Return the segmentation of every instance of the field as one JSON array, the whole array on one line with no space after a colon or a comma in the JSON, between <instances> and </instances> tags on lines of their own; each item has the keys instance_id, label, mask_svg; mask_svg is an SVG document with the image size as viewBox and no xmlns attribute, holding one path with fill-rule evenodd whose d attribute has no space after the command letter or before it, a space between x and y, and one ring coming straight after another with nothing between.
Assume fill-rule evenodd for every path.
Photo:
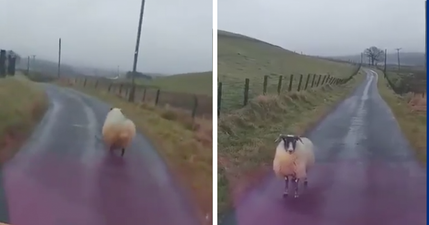
<instances>
[{"instance_id":1,"label":"field","mask_svg":"<svg viewBox=\"0 0 429 225\"><path fill-rule=\"evenodd\" d=\"M276 46L247 37L219 31L219 79L224 85L224 94L222 104L226 107L225 112L220 115L218 126L218 157L219 161L218 182L218 195L219 211L221 215L231 209L244 193L257 183L270 171L275 147L274 141L280 132L286 132L300 134L309 129L324 117L334 106L348 95L365 78L364 71L357 71L359 66L304 56L288 51ZM295 85L291 92L287 91L288 85L284 85L280 95L277 94L277 81L279 76L283 75L289 84L289 74L329 74L333 77L346 78L357 72L357 74L344 84L326 84L298 92ZM243 82L245 78L250 78L250 88L254 90L246 107L240 105L243 92ZM264 75L269 75L270 80L266 95L262 95L262 80Z\"/></svg>"},{"instance_id":2,"label":"field","mask_svg":"<svg viewBox=\"0 0 429 225\"><path fill-rule=\"evenodd\" d=\"M160 104L155 106L153 101L147 101L142 102L139 96L134 104L127 101L128 90L124 87L122 91L117 90L118 84L112 85L110 91L107 84L102 81L87 80L84 87L82 80L78 81L65 79L60 83L94 96L104 101L123 109L124 113L134 121L139 131L146 135L152 142L158 151L163 157L171 168L171 171L175 172L184 186L188 188L193 196L199 207L202 217L206 215L211 215L212 211L212 122L211 118L199 117L192 118L189 111L177 109L168 105L164 105ZM194 81L195 86L199 85Z\"/></svg>"},{"instance_id":3,"label":"field","mask_svg":"<svg viewBox=\"0 0 429 225\"><path fill-rule=\"evenodd\" d=\"M192 94L198 94L203 95L212 96L212 72L210 71L208 72L194 73L180 74L169 76L161 76L155 77L151 80L139 79L138 78L137 83L144 85L153 86L159 87L160 89L172 92L176 92Z\"/></svg>"},{"instance_id":4,"label":"field","mask_svg":"<svg viewBox=\"0 0 429 225\"><path fill-rule=\"evenodd\" d=\"M297 89L299 76L302 73L305 77L309 74L326 75L328 74L334 77L341 78L349 77L356 70L358 66L349 64L330 61L302 55L292 52L271 44L245 36L224 31L218 31L218 80L223 84L222 97L222 111L229 111L243 107L243 92L245 78L250 78L249 98L255 97L263 92L263 76L268 74L268 82L267 89L268 93L276 93L278 84L279 76L283 76L283 87L282 92L287 91L290 75L293 74L293 90Z\"/></svg>"},{"instance_id":5,"label":"field","mask_svg":"<svg viewBox=\"0 0 429 225\"><path fill-rule=\"evenodd\" d=\"M383 76L379 76L379 81L378 85L380 94L382 97L390 107L404 134L416 152L418 158L422 164L426 165L427 149L427 128L426 121L427 123L426 106L427 102L426 91L426 76L416 76L406 75L410 71L404 72L402 71L398 73L390 71L388 71L388 78L395 84L403 84L404 86L408 85L410 90L416 90L421 93L409 93L401 95L395 94L388 84L387 80ZM426 72L421 72L422 75L426 75ZM380 70L378 74L382 75L383 74ZM424 85L424 90L422 86L422 85Z\"/></svg>"},{"instance_id":6,"label":"field","mask_svg":"<svg viewBox=\"0 0 429 225\"><path fill-rule=\"evenodd\" d=\"M48 106L48 101L44 91L34 83L21 76L18 75L15 77L0 78L0 102L2 102L3 107L0 108L0 159L0 163L3 164L6 160L10 159L19 148L23 141L30 135L32 130L43 116Z\"/></svg>"}]
</instances>

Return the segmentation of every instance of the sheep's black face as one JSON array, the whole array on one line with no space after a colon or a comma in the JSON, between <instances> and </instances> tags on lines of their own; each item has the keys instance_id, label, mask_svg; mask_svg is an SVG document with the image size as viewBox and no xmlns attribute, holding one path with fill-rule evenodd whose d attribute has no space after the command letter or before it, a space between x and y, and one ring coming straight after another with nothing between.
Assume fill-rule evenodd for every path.
<instances>
[{"instance_id":1,"label":"sheep's black face","mask_svg":"<svg viewBox=\"0 0 429 225\"><path fill-rule=\"evenodd\" d=\"M290 154L294 152L296 148L297 141L301 139L300 138L296 136L292 135L288 135L283 137L282 138L285 150L290 153Z\"/></svg>"}]
</instances>

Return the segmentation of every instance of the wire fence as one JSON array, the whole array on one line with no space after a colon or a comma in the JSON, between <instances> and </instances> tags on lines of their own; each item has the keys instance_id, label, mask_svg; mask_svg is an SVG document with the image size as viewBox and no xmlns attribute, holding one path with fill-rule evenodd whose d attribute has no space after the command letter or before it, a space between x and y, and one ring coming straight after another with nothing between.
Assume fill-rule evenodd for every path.
<instances>
[{"instance_id":1,"label":"wire fence","mask_svg":"<svg viewBox=\"0 0 429 225\"><path fill-rule=\"evenodd\" d=\"M232 98L230 98L229 94L225 97L223 92L224 86L224 82L218 82L218 117L224 109L230 109L232 104L237 108L245 107L248 103L249 99L261 94L265 95L268 94L275 94L279 95L286 92L291 92L295 91L299 92L325 85L339 85L347 83L351 79L359 72L362 65L358 64L350 76L346 78L339 78L328 75L309 74L305 76L301 74L300 75L280 76L273 82L271 75L264 75L262 83L258 81L252 86L250 78L245 78L244 83L241 83L242 91L241 99L242 99L241 103L237 101L237 94ZM258 90L258 88L251 88L256 86L254 85L262 87L262 93L253 90ZM230 88L234 88L236 92L241 92L237 89L241 88L237 86ZM275 86L275 91L273 90L272 86ZM224 102L227 105L224 107Z\"/></svg>"},{"instance_id":2,"label":"wire fence","mask_svg":"<svg viewBox=\"0 0 429 225\"><path fill-rule=\"evenodd\" d=\"M207 118L211 118L212 114L212 98L209 96L184 93L165 91L152 86L136 85L134 103L147 103L159 107L165 107L170 106L174 108L189 112L189 114L193 119L197 116ZM74 78L62 78L62 81L67 83L70 85L74 85L86 88L90 88L100 90L102 90L128 100L132 85L131 83L119 82L107 78L91 77L76 77Z\"/></svg>"}]
</instances>

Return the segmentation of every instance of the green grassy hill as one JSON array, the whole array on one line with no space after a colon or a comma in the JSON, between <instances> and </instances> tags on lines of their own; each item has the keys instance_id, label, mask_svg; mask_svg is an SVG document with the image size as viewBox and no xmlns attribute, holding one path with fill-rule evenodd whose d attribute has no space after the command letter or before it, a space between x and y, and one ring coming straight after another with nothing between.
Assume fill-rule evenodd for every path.
<instances>
[{"instance_id":1,"label":"green grassy hill","mask_svg":"<svg viewBox=\"0 0 429 225\"><path fill-rule=\"evenodd\" d=\"M262 93L263 83L263 76L268 74L268 92L275 93L277 89L278 78L281 74L284 78L283 86L284 90L289 82L290 75L294 73L294 85L298 84L299 75L316 74L330 74L331 76L344 78L350 76L357 67L350 64L336 62L298 54L275 45L246 36L225 31L218 31L218 80L223 83L222 104L222 109L233 109L241 107L243 97L244 79L249 77L250 81L250 97L254 97Z\"/></svg>"},{"instance_id":2,"label":"green grassy hill","mask_svg":"<svg viewBox=\"0 0 429 225\"><path fill-rule=\"evenodd\" d=\"M195 94L201 94L205 95L212 96L212 71L207 72L193 73L182 74L167 76L161 76L155 77L151 80L139 80L139 83L142 84L157 86L163 90L174 92L188 93Z\"/></svg>"}]
</instances>

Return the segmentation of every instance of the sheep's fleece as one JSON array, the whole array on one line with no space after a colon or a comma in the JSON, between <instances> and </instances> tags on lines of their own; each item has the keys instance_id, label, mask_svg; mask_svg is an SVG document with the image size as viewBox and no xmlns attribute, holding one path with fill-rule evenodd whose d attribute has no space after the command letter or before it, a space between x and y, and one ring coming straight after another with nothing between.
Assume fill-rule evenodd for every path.
<instances>
[{"instance_id":1,"label":"sheep's fleece","mask_svg":"<svg viewBox=\"0 0 429 225\"><path fill-rule=\"evenodd\" d=\"M103 139L109 147L120 148L126 148L131 142L135 135L136 131L135 124L129 119L124 116L120 108L112 108L109 112L106 117L102 130Z\"/></svg>"}]
</instances>

